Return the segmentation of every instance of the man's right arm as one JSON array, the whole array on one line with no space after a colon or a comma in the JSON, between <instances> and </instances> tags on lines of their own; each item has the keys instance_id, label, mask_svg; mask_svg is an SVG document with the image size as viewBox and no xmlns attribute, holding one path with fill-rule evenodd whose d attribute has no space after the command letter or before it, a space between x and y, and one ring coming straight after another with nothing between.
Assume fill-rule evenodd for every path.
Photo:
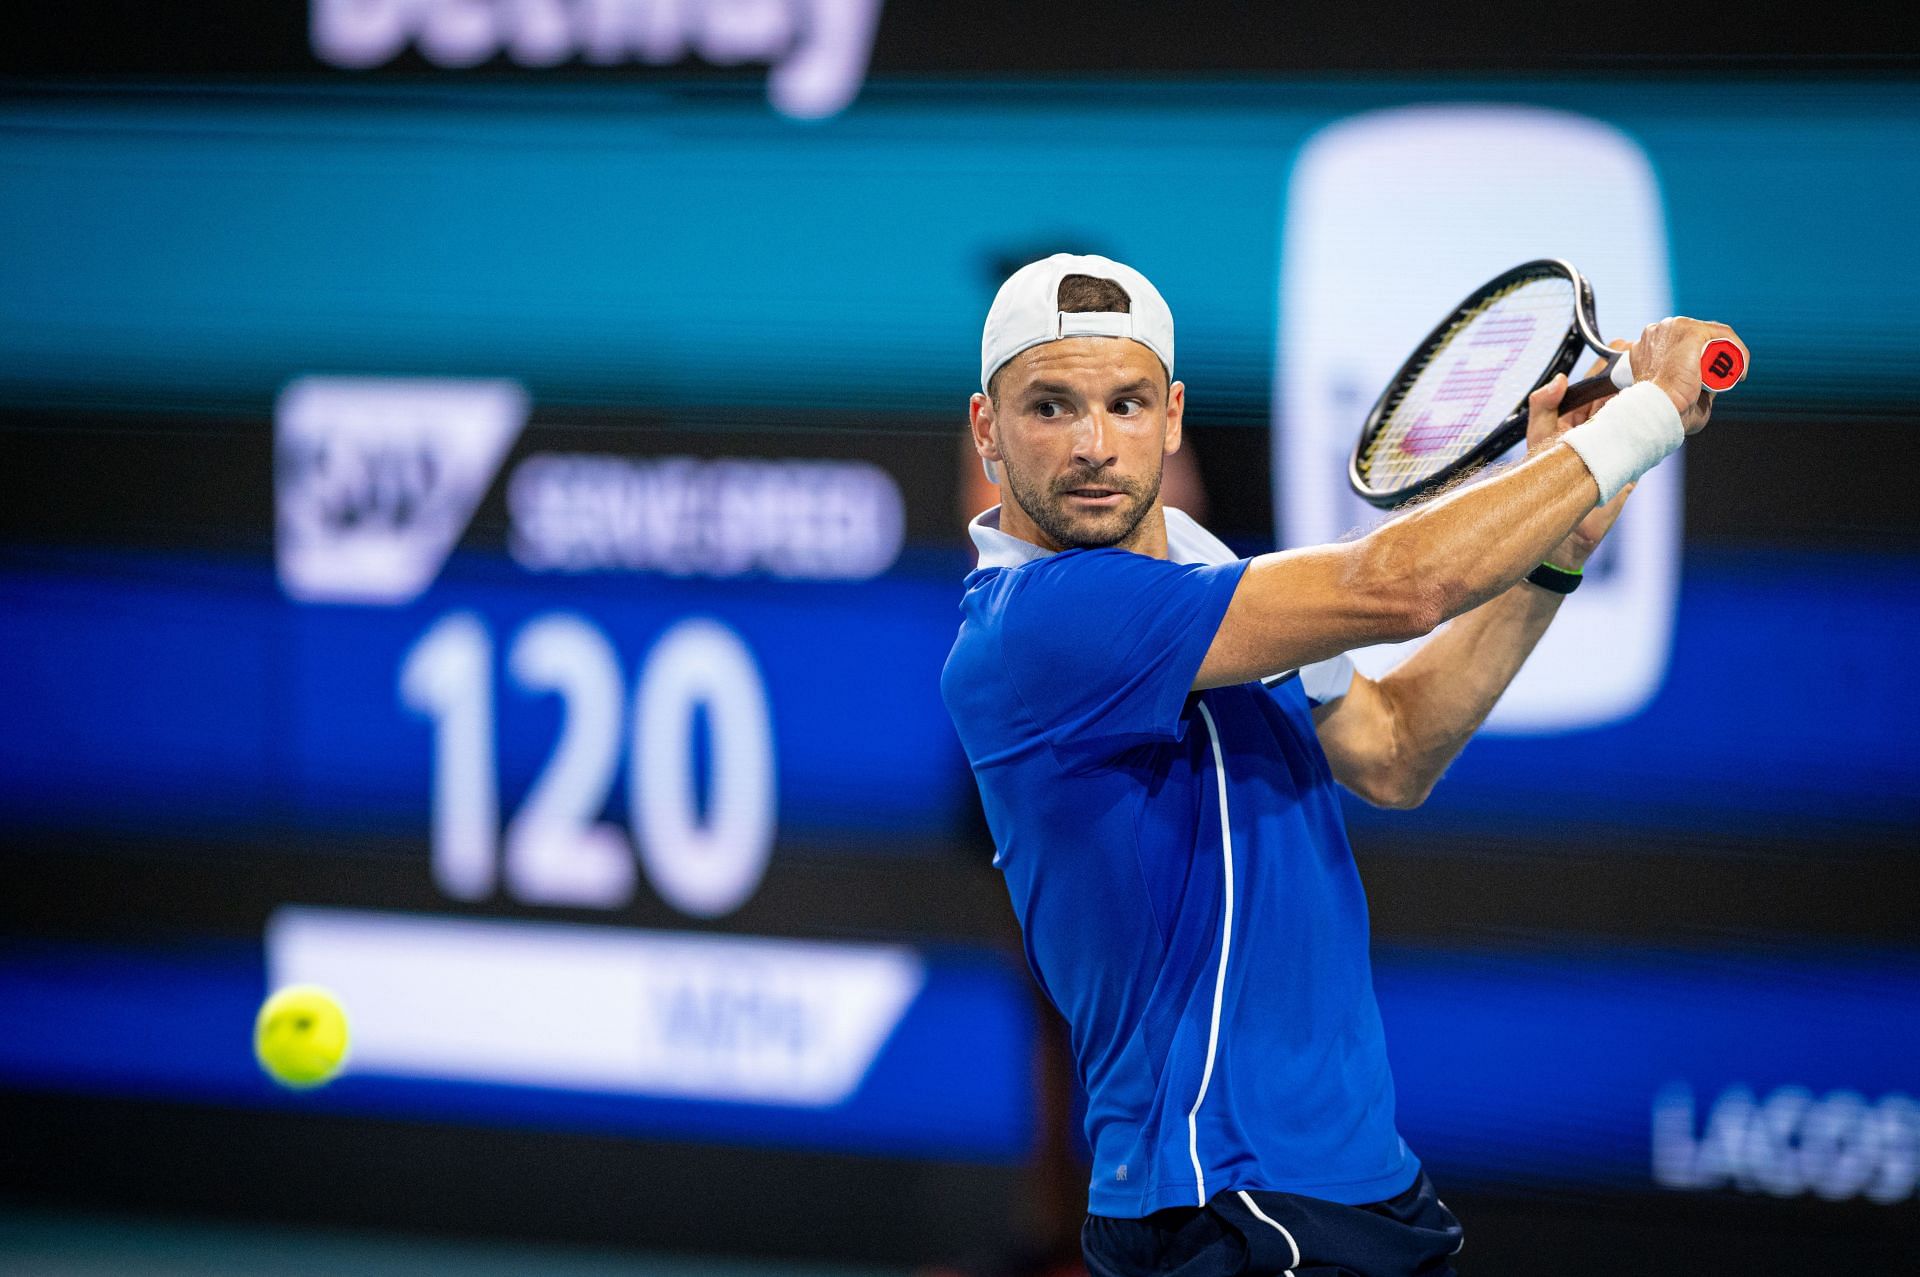
<instances>
[{"instance_id":1,"label":"man's right arm","mask_svg":"<svg viewBox=\"0 0 1920 1277\"><path fill-rule=\"evenodd\" d=\"M1244 574L1194 683L1196 688L1237 684L1376 643L1411 640L1502 592L1530 572L1594 508L1600 490L1582 459L1563 443L1491 481L1445 496L1350 543L1263 555L1254 559Z\"/></svg>"},{"instance_id":2,"label":"man's right arm","mask_svg":"<svg viewBox=\"0 0 1920 1277\"><path fill-rule=\"evenodd\" d=\"M1373 644L1414 639L1507 590L1534 569L1598 503L1602 489L1579 452L1563 441L1500 475L1417 507L1353 542L1259 556L1246 569L1193 684L1195 689L1238 684ZM1725 326L1677 317L1649 327L1630 351L1635 373L1666 391L1688 435L1705 426L1712 398L1699 390L1699 355L1709 338L1734 335ZM1581 430L1609 430L1609 417L1620 405L1610 404Z\"/></svg>"}]
</instances>

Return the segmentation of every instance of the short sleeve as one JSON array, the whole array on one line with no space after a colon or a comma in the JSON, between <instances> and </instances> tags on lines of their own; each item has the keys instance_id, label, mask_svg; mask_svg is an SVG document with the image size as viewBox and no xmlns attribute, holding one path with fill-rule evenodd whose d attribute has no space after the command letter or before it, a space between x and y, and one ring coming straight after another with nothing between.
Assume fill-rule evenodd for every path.
<instances>
[{"instance_id":1,"label":"short sleeve","mask_svg":"<svg viewBox=\"0 0 1920 1277\"><path fill-rule=\"evenodd\" d=\"M1300 670L1302 689L1312 706L1321 706L1344 697L1349 691L1356 670L1349 656L1342 654L1326 660L1307 665Z\"/></svg>"},{"instance_id":2,"label":"short sleeve","mask_svg":"<svg viewBox=\"0 0 1920 1277\"><path fill-rule=\"evenodd\" d=\"M1006 673L1043 737L1056 750L1108 752L1146 741L1177 739L1183 733L1182 716L1192 685L1245 569L1244 560L1218 565L1181 564L1113 549L1061 553L1022 569L1020 584L1006 602L1001 636Z\"/></svg>"}]
</instances>

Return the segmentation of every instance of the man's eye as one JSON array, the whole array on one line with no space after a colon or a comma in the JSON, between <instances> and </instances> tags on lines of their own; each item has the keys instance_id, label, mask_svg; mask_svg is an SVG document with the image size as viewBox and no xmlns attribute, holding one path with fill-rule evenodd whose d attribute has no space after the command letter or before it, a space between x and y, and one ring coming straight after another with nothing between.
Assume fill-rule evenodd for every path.
<instances>
[{"instance_id":1,"label":"man's eye","mask_svg":"<svg viewBox=\"0 0 1920 1277\"><path fill-rule=\"evenodd\" d=\"M1133 415L1144 409L1143 401L1132 398L1117 401L1114 407L1116 412L1122 415Z\"/></svg>"},{"instance_id":2,"label":"man's eye","mask_svg":"<svg viewBox=\"0 0 1920 1277\"><path fill-rule=\"evenodd\" d=\"M1044 419L1056 419L1064 414L1064 406L1056 401L1044 401L1036 406L1035 411L1037 415Z\"/></svg>"}]
</instances>

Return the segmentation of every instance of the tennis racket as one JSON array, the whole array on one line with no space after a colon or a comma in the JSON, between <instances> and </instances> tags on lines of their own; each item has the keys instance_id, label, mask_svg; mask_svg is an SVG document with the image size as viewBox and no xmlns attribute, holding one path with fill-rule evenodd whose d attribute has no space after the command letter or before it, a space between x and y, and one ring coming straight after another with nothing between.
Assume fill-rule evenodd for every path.
<instances>
[{"instance_id":1,"label":"tennis racket","mask_svg":"<svg viewBox=\"0 0 1920 1277\"><path fill-rule=\"evenodd\" d=\"M1597 332L1592 288L1576 268L1558 258L1526 262L1492 279L1454 307L1397 372L1370 411L1350 462L1349 480L1357 495L1381 509L1400 505L1494 459L1525 437L1531 391L1570 369L1588 348L1607 360L1599 374L1570 385L1560 407L1563 413L1632 385L1633 374L1625 352L1611 350ZM1712 391L1730 390L1746 373L1746 356L1737 343L1718 338L1707 343L1701 361L1701 386Z\"/></svg>"}]
</instances>

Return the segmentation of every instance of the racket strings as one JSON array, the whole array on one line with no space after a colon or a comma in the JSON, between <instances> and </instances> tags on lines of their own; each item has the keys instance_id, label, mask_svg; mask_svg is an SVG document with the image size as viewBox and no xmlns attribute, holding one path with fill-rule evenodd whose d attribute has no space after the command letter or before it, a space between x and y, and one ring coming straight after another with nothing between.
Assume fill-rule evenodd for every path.
<instances>
[{"instance_id":1,"label":"racket strings","mask_svg":"<svg viewBox=\"0 0 1920 1277\"><path fill-rule=\"evenodd\" d=\"M1559 274L1517 278L1461 312L1432 345L1426 358L1392 391L1378 428L1356 461L1360 475L1375 491L1398 491L1446 470L1485 440L1516 410L1563 345L1571 326L1576 300L1573 282Z\"/></svg>"}]
</instances>

